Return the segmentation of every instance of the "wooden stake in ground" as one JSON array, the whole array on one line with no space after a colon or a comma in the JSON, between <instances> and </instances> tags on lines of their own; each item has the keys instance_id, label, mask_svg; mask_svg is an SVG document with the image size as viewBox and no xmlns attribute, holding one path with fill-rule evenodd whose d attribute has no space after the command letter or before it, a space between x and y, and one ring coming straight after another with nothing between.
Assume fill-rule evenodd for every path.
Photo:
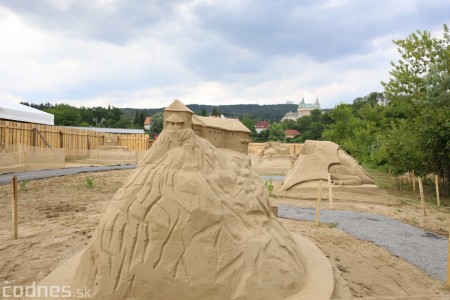
<instances>
[{"instance_id":1,"label":"wooden stake in ground","mask_svg":"<svg viewBox=\"0 0 450 300\"><path fill-rule=\"evenodd\" d=\"M447 287L450 288L450 224L449 222L448 230L449 230L448 247L448 262L447 279Z\"/></svg>"},{"instance_id":2,"label":"wooden stake in ground","mask_svg":"<svg viewBox=\"0 0 450 300\"><path fill-rule=\"evenodd\" d=\"M388 173L389 187L390 189L392 184L391 171L389 167Z\"/></svg>"},{"instance_id":3,"label":"wooden stake in ground","mask_svg":"<svg viewBox=\"0 0 450 300\"><path fill-rule=\"evenodd\" d=\"M437 207L440 207L440 203L439 190L439 176L437 175L435 175L435 185L436 191L437 203Z\"/></svg>"},{"instance_id":4,"label":"wooden stake in ground","mask_svg":"<svg viewBox=\"0 0 450 300\"><path fill-rule=\"evenodd\" d=\"M328 183L329 195L329 199L330 207L332 210L333 206L332 193L332 188L331 175L332 174L328 173Z\"/></svg>"},{"instance_id":5,"label":"wooden stake in ground","mask_svg":"<svg viewBox=\"0 0 450 300\"><path fill-rule=\"evenodd\" d=\"M18 227L17 208L17 178L18 177L14 176L12 178L12 228L13 238L16 239L18 238Z\"/></svg>"},{"instance_id":6,"label":"wooden stake in ground","mask_svg":"<svg viewBox=\"0 0 450 300\"><path fill-rule=\"evenodd\" d=\"M322 186L322 181L319 181L318 193L316 207L315 221L315 225L317 225L319 224L320 212L321 194Z\"/></svg>"},{"instance_id":7,"label":"wooden stake in ground","mask_svg":"<svg viewBox=\"0 0 450 300\"><path fill-rule=\"evenodd\" d=\"M420 177L418 177L419 188L421 200L422 212L424 216L426 216L425 203L423 189L422 178Z\"/></svg>"},{"instance_id":8,"label":"wooden stake in ground","mask_svg":"<svg viewBox=\"0 0 450 300\"><path fill-rule=\"evenodd\" d=\"M416 192L416 180L415 175L413 170L412 173L412 180L413 190L413 194L417 193Z\"/></svg>"}]
</instances>

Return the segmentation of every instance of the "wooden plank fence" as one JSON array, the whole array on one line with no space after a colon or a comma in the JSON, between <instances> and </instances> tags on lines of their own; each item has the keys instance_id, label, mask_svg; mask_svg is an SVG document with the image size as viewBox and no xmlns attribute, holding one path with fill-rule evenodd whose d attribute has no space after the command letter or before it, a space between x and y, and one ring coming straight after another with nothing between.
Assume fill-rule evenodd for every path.
<instances>
[{"instance_id":1,"label":"wooden plank fence","mask_svg":"<svg viewBox=\"0 0 450 300\"><path fill-rule=\"evenodd\" d=\"M117 139L118 146L123 146L136 151L144 151L150 148L152 144L147 134L116 134L99 132L83 129L72 128L61 126L52 126L10 121L0 119L0 146L9 149L14 149L20 145L22 151L30 151L33 147L58 149L63 147L66 158L87 156L89 151L104 145L105 141L109 138Z\"/></svg>"}]
</instances>

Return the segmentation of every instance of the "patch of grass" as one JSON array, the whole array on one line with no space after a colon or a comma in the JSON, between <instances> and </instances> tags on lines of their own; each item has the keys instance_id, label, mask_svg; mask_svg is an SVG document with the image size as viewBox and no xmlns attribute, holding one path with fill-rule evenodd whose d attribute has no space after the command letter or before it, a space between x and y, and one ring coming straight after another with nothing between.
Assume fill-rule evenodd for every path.
<instances>
[{"instance_id":1,"label":"patch of grass","mask_svg":"<svg viewBox=\"0 0 450 300\"><path fill-rule=\"evenodd\" d=\"M93 187L94 183L94 178L92 177L86 177L85 179L85 183L84 181L86 187L91 188Z\"/></svg>"},{"instance_id":2,"label":"patch of grass","mask_svg":"<svg viewBox=\"0 0 450 300\"><path fill-rule=\"evenodd\" d=\"M269 180L265 182L265 186L267 190L268 190L270 195L272 194L274 187L272 182L269 178Z\"/></svg>"},{"instance_id":3,"label":"patch of grass","mask_svg":"<svg viewBox=\"0 0 450 300\"><path fill-rule=\"evenodd\" d=\"M26 185L28 184L29 180L22 180L24 181L20 181L19 184L19 191L23 192L27 191Z\"/></svg>"},{"instance_id":4,"label":"patch of grass","mask_svg":"<svg viewBox=\"0 0 450 300\"><path fill-rule=\"evenodd\" d=\"M447 219L443 216L439 215L435 218L439 221L443 222Z\"/></svg>"},{"instance_id":5,"label":"patch of grass","mask_svg":"<svg viewBox=\"0 0 450 300\"><path fill-rule=\"evenodd\" d=\"M337 228L339 225L339 223L335 222L331 223L328 223L328 227L331 228Z\"/></svg>"},{"instance_id":6,"label":"patch of grass","mask_svg":"<svg viewBox=\"0 0 450 300\"><path fill-rule=\"evenodd\" d=\"M412 217L410 221L412 225L417 226L418 224L418 222L416 218L414 217Z\"/></svg>"}]
</instances>

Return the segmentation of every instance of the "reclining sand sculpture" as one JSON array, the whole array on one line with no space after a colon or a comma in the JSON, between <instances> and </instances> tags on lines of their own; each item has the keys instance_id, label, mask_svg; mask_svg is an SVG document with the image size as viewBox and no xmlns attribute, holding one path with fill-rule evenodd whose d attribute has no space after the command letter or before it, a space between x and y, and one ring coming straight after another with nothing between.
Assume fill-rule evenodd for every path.
<instances>
[{"instance_id":1,"label":"reclining sand sculpture","mask_svg":"<svg viewBox=\"0 0 450 300\"><path fill-rule=\"evenodd\" d=\"M356 161L336 144L328 141L319 141L307 140L304 144L299 156L294 165L287 175L282 186L282 190L288 190L294 187L309 186L309 183L316 182L320 180L324 181L328 181L328 173L331 174L332 183L340 186L345 185L357 186L364 184L374 184L373 180Z\"/></svg>"},{"instance_id":2,"label":"reclining sand sculpture","mask_svg":"<svg viewBox=\"0 0 450 300\"><path fill-rule=\"evenodd\" d=\"M248 156L233 150L216 148L206 140L196 135L191 128L192 112L177 99L165 112L164 130L135 170L115 196L86 249L51 274L40 284L53 284L57 281L69 284L73 289L82 288L93 289L94 299L299 299L304 296L314 300L330 298L333 288L333 279L330 265L319 249L305 238L291 235L276 219L271 212L267 192L255 171L251 168Z\"/></svg>"}]
</instances>

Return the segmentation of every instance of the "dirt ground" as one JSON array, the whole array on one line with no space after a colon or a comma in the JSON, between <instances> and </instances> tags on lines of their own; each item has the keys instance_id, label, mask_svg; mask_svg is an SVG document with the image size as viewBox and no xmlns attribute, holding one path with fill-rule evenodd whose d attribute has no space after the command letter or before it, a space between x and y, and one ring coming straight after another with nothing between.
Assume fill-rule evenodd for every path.
<instances>
[{"instance_id":1,"label":"dirt ground","mask_svg":"<svg viewBox=\"0 0 450 300\"><path fill-rule=\"evenodd\" d=\"M111 198L133 170L121 170L30 181L19 193L19 240L11 239L11 186L0 186L0 285L25 285L43 278L64 261L82 249L88 242ZM279 219L289 230L302 234L315 242L341 274L354 298L377 299L450 299L450 291L445 289L444 283L434 278L412 265L369 242L360 240L332 226L325 224L315 227L313 223L283 219ZM446 210L428 209L426 218L422 216L419 205L414 204L384 205L360 203L334 202L334 209L368 211L386 215L441 234L448 234L447 223L450 215ZM275 203L281 203L306 207L314 207L315 201L279 199L271 199ZM86 177L93 177L93 188L85 187ZM323 208L328 208L328 204L324 201Z\"/></svg>"}]
</instances>

